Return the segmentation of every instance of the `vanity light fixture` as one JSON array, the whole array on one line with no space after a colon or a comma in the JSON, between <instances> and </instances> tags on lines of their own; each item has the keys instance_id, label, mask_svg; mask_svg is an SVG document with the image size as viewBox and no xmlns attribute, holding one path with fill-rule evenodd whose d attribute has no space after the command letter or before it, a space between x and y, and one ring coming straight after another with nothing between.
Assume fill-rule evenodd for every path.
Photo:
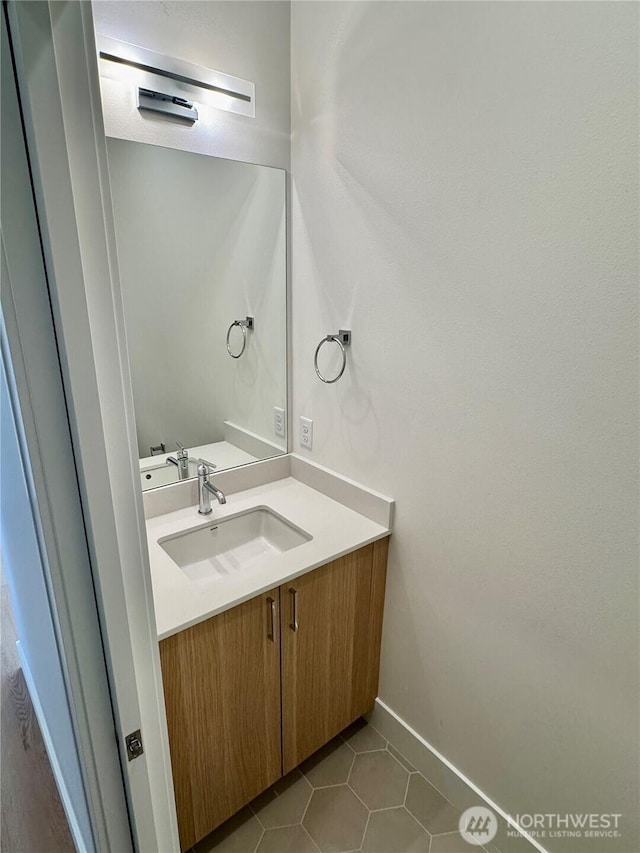
<instances>
[{"instance_id":1,"label":"vanity light fixture","mask_svg":"<svg viewBox=\"0 0 640 853\"><path fill-rule=\"evenodd\" d=\"M144 106L138 101L138 108L158 110L159 104L172 102L174 106L183 107L187 104L196 112L195 116L181 116L195 121L198 117L193 102L253 118L255 114L255 85L249 81L165 55L110 37L97 35L101 76L135 83L139 91L152 93L152 97L145 93ZM163 109L159 111L181 115L173 110ZM157 103L150 105L147 101L148 97Z\"/></svg>"},{"instance_id":2,"label":"vanity light fixture","mask_svg":"<svg viewBox=\"0 0 640 853\"><path fill-rule=\"evenodd\" d=\"M139 87L138 90L138 109L164 113L194 122L198 120L198 113L193 104L185 99L163 93L157 92Z\"/></svg>"}]
</instances>

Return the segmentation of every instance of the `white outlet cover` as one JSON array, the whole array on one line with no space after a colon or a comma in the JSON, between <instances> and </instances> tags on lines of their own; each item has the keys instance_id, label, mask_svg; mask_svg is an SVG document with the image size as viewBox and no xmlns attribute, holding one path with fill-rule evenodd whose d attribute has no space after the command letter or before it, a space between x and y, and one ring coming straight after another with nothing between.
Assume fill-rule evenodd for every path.
<instances>
[{"instance_id":1,"label":"white outlet cover","mask_svg":"<svg viewBox=\"0 0 640 853\"><path fill-rule=\"evenodd\" d=\"M274 407L274 431L277 436L285 437L286 429L286 420L285 409L280 407Z\"/></svg>"},{"instance_id":2,"label":"white outlet cover","mask_svg":"<svg viewBox=\"0 0 640 853\"><path fill-rule=\"evenodd\" d=\"M308 449L311 449L313 444L313 422L311 419L300 416L300 445Z\"/></svg>"}]
</instances>

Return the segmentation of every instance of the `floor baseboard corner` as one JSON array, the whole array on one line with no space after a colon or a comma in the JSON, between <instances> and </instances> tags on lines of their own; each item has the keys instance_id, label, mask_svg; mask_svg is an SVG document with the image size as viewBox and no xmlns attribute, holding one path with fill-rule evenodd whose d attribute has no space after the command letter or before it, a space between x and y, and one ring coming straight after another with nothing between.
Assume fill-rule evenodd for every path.
<instances>
[{"instance_id":1,"label":"floor baseboard corner","mask_svg":"<svg viewBox=\"0 0 640 853\"><path fill-rule=\"evenodd\" d=\"M497 815L499 828L498 834L486 849L492 853L531 853L536 850L540 853L549 852L521 829L519 837L512 833L513 824L507 813L382 701L377 698L373 709L367 716L368 721L385 738L454 806L462 812L473 806L485 806Z\"/></svg>"}]
</instances>

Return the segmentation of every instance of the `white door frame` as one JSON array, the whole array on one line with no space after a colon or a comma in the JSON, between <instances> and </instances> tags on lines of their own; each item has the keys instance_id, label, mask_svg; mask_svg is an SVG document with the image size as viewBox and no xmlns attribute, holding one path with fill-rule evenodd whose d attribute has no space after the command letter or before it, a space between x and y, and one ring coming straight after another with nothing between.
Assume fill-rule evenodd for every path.
<instances>
[{"instance_id":1,"label":"white door frame","mask_svg":"<svg viewBox=\"0 0 640 853\"><path fill-rule=\"evenodd\" d=\"M119 748L136 848L146 852L179 850L159 656L141 493L139 487L132 397L108 178L91 5L87 2L18 2L8 2L8 15L35 194L76 467L106 659ZM56 567L67 608L60 625L64 648L76 648L75 688L87 709L98 715L105 701L83 663L86 649L73 632L83 615L74 598L74 577L80 567L62 562ZM101 738L87 719L79 720L81 744L96 757L90 794L105 805L109 803L109 779L104 764L116 750ZM39 506L48 505L52 515L48 536L53 544L65 531L57 525L55 467L45 455L32 457ZM130 762L126 758L124 735L141 728L145 754ZM51 426L36 399L32 399L34 446ZM18 337L37 347L37 334L28 315L16 316ZM118 851L127 849L107 843L102 849ZM116 816L105 814L106 825Z\"/></svg>"},{"instance_id":2,"label":"white door frame","mask_svg":"<svg viewBox=\"0 0 640 853\"><path fill-rule=\"evenodd\" d=\"M3 402L2 411L2 537L11 589L18 592L20 644L23 672L40 725L74 842L81 853L111 848L131 849L131 837L120 764L114 748L114 725L80 501L51 312L5 18L1 12L1 170L2 180L0 249L2 272L0 345L2 353ZM97 701L88 706L81 685L83 677L91 682L91 692ZM102 796L95 797L97 766L104 779ZM109 745L105 755L100 751L103 742Z\"/></svg>"}]
</instances>

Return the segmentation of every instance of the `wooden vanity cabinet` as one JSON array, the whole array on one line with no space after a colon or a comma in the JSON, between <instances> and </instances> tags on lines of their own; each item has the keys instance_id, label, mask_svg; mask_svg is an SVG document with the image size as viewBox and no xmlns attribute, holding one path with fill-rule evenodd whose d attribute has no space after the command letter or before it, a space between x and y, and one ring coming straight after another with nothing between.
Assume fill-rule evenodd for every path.
<instances>
[{"instance_id":1,"label":"wooden vanity cabinet","mask_svg":"<svg viewBox=\"0 0 640 853\"><path fill-rule=\"evenodd\" d=\"M377 691L388 542L388 537L360 549L160 642L160 650L181 849L188 849L373 706Z\"/></svg>"},{"instance_id":2,"label":"wooden vanity cabinet","mask_svg":"<svg viewBox=\"0 0 640 853\"><path fill-rule=\"evenodd\" d=\"M279 589L275 589L161 641L160 650L172 767L181 849L185 851L281 777L281 755Z\"/></svg>"},{"instance_id":3,"label":"wooden vanity cabinet","mask_svg":"<svg viewBox=\"0 0 640 853\"><path fill-rule=\"evenodd\" d=\"M287 773L359 717L372 709L377 693L388 542L385 538L306 574L281 587L282 693L283 772Z\"/></svg>"}]
</instances>

